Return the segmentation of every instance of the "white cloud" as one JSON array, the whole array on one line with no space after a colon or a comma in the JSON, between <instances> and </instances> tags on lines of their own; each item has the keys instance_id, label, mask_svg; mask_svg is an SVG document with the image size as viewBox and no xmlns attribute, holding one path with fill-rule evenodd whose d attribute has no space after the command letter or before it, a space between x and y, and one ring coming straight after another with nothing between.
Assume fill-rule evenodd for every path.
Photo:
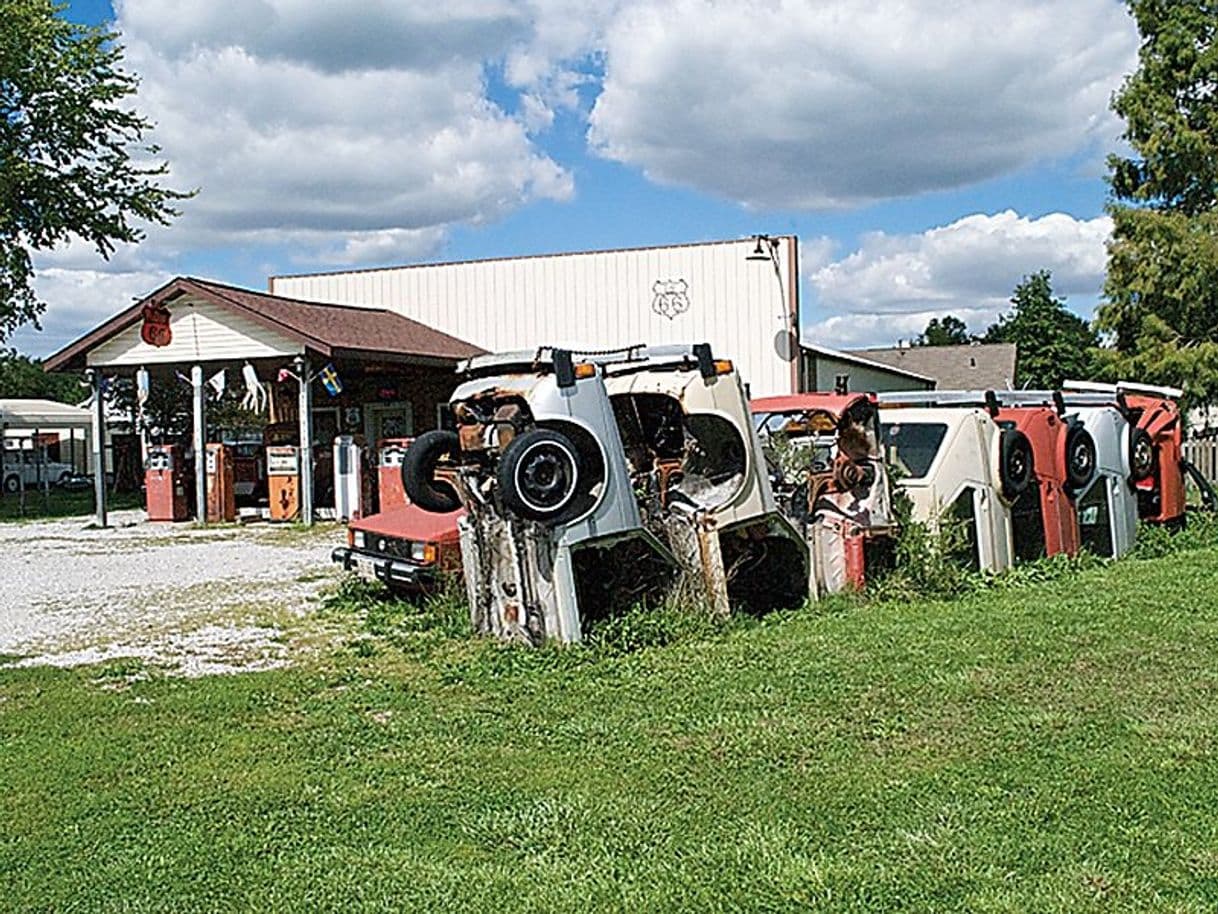
<instances>
[{"instance_id":1,"label":"white cloud","mask_svg":"<svg viewBox=\"0 0 1218 914\"><path fill-rule=\"evenodd\" d=\"M806 287L810 294L809 311L816 316L830 314L805 329L805 336L827 345L885 344L920 333L930 318L954 313L979 333L1007 306L1015 285L1027 275L1044 268L1051 271L1055 294L1090 304L1101 291L1106 265L1106 243L1111 231L1111 220L1105 216L1083 221L1059 212L1032 219L1007 210L993 215L978 214L914 235L890 235L879 231L865 236L859 248L844 258L804 270Z\"/></svg>"},{"instance_id":2,"label":"white cloud","mask_svg":"<svg viewBox=\"0 0 1218 914\"><path fill-rule=\"evenodd\" d=\"M787 0L740 4L693 0L637 3L613 20L604 40L606 71L603 90L591 115L590 141L604 156L641 167L655 181L693 186L757 207L816 208L843 206L961 186L1011 172L1032 163L1073 153L1116 132L1107 107L1110 95L1134 63L1138 36L1122 5L1108 0L1075 0L1067 9L1051 0L975 0L969 3L833 0L817 3Z\"/></svg>"},{"instance_id":3,"label":"white cloud","mask_svg":"<svg viewBox=\"0 0 1218 914\"><path fill-rule=\"evenodd\" d=\"M39 269L34 283L35 291L43 300L53 304L43 317L41 331L29 326L17 330L6 343L24 352L40 356L51 354L116 314L165 283L168 277L163 271L142 269L108 272L103 269L95 269L52 266Z\"/></svg>"},{"instance_id":4,"label":"white cloud","mask_svg":"<svg viewBox=\"0 0 1218 914\"><path fill-rule=\"evenodd\" d=\"M200 188L198 197L185 203L174 233L197 244L240 244L260 233L332 233L326 244L354 251L398 250L383 243L387 233L434 233L495 219L535 199L567 199L573 191L571 175L532 143L526 125L488 100L481 67L530 33L527 16L515 3L456 0L441 5L291 0L125 0L116 6L130 66L142 76L139 106L157 124L156 137L171 163L175 186Z\"/></svg>"}]
</instances>

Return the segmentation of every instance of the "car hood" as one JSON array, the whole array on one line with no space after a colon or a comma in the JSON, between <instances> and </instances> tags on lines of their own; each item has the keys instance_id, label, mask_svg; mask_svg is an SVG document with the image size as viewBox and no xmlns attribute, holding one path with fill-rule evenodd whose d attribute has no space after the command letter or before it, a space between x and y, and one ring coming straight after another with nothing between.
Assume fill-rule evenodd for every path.
<instances>
[{"instance_id":1,"label":"car hood","mask_svg":"<svg viewBox=\"0 0 1218 914\"><path fill-rule=\"evenodd\" d=\"M415 505L406 505L353 521L349 525L350 529L422 542L454 539L458 536L457 520L465 514L464 509L446 513L434 513L426 511Z\"/></svg>"}]
</instances>

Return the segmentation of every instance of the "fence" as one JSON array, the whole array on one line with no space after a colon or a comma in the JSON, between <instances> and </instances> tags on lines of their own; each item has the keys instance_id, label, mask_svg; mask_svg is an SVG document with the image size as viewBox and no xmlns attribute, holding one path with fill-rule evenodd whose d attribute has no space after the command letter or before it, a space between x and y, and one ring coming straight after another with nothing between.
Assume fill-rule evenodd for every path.
<instances>
[{"instance_id":1,"label":"fence","mask_svg":"<svg viewBox=\"0 0 1218 914\"><path fill-rule=\"evenodd\" d=\"M1188 440L1183 443L1182 453L1183 457L1197 467L1201 474L1212 484L1218 484L1218 439L1196 439Z\"/></svg>"}]
</instances>

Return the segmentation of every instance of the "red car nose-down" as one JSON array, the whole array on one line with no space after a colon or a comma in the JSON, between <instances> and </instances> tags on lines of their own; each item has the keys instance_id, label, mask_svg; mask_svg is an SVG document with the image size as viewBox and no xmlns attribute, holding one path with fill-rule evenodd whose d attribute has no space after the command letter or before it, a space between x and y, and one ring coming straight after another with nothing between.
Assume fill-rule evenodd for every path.
<instances>
[{"instance_id":1,"label":"red car nose-down","mask_svg":"<svg viewBox=\"0 0 1218 914\"><path fill-rule=\"evenodd\" d=\"M1061 415L1054 408L1037 406L999 407L993 414L999 425L1020 431L1030 443L1036 484L1016 500L1012 507L1013 539L1017 559L1028 560L1044 555L1076 555L1081 544L1075 498L1090 483L1096 472L1097 461L1094 441L1081 424Z\"/></svg>"}]
</instances>

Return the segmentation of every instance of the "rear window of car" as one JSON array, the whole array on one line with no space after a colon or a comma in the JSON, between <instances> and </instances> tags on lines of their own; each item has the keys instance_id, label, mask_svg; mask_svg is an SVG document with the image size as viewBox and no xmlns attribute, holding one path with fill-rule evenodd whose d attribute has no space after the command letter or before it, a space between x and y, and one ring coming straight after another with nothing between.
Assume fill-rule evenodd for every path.
<instances>
[{"instance_id":1,"label":"rear window of car","mask_svg":"<svg viewBox=\"0 0 1218 914\"><path fill-rule=\"evenodd\" d=\"M885 453L889 462L897 468L905 478L922 478L928 473L946 436L948 425L941 423L902 423L882 423L882 434Z\"/></svg>"}]
</instances>

